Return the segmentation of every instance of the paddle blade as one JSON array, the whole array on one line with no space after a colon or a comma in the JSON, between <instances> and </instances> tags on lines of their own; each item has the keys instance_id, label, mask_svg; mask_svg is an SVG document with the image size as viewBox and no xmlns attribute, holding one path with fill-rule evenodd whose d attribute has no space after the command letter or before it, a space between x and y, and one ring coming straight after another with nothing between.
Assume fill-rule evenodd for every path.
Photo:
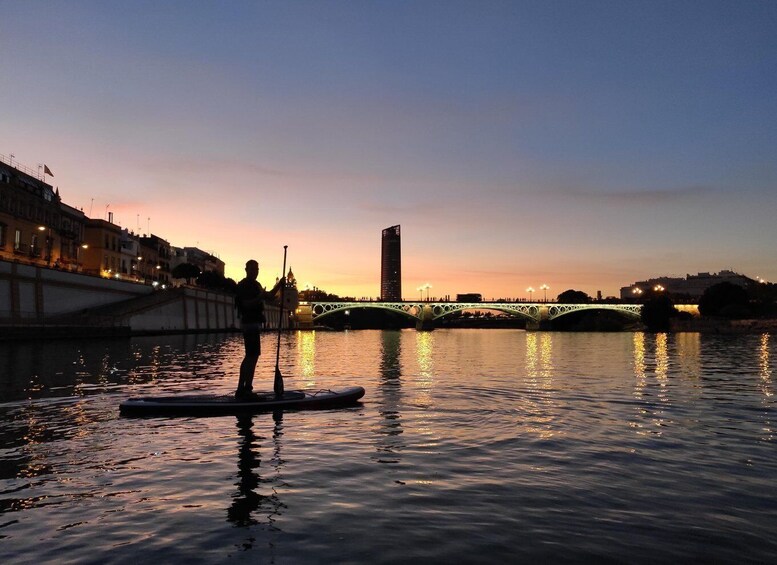
<instances>
[{"instance_id":1,"label":"paddle blade","mask_svg":"<svg viewBox=\"0 0 777 565\"><path fill-rule=\"evenodd\" d=\"M274 384L274 393L278 396L282 396L284 392L284 388L283 377L279 369L277 367L275 371Z\"/></svg>"}]
</instances>

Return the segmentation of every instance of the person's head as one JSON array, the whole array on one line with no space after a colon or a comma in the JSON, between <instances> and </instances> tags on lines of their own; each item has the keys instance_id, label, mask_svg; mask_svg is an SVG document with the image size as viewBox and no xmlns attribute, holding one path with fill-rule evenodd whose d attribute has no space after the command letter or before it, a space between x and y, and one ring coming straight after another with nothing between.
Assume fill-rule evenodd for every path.
<instances>
[{"instance_id":1,"label":"person's head","mask_svg":"<svg viewBox=\"0 0 777 565\"><path fill-rule=\"evenodd\" d=\"M245 268L246 274L248 279L256 280L258 276L259 270L259 266L257 261L252 259L246 262Z\"/></svg>"}]
</instances>

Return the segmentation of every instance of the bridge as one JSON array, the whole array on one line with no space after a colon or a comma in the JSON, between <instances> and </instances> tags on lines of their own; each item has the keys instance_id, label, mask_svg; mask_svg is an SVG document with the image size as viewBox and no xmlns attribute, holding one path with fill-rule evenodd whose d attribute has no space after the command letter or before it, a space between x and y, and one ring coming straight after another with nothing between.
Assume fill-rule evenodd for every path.
<instances>
[{"instance_id":1,"label":"bridge","mask_svg":"<svg viewBox=\"0 0 777 565\"><path fill-rule=\"evenodd\" d=\"M467 310L490 310L497 311L525 319L527 330L547 329L552 320L571 313L583 311L611 311L619 313L628 318L640 319L642 304L612 304L604 303L566 304L539 302L535 303L517 302L479 302L475 303L410 301L396 302L361 301L325 302L300 302L297 312L299 328L312 328L316 322L333 313L361 308L379 309L396 312L415 320L417 329L424 330L433 329L435 321L447 315ZM697 305L676 305L676 309L698 315Z\"/></svg>"}]
</instances>

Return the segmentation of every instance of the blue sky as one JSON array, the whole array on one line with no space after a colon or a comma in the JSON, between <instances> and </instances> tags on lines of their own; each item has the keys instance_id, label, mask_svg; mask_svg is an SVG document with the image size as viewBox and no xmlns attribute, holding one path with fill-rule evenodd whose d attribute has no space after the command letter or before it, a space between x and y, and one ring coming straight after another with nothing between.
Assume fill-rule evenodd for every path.
<instances>
[{"instance_id":1,"label":"blue sky","mask_svg":"<svg viewBox=\"0 0 777 565\"><path fill-rule=\"evenodd\" d=\"M0 0L4 23L0 41L0 152L28 165L49 164L64 200L102 218L107 208L123 226L159 234L175 245L195 245L219 253L236 279L246 258L259 258L267 284L279 272L283 244L289 244L289 260L300 280L343 295L374 296L379 293L380 229L397 223L403 226L403 294L414 299L417 286L430 281L435 295L480 291L488 297L526 296L525 287L549 284L553 295L569 288L614 295L620 286L649 277L728 269L777 281L777 160L777 2L27 2Z\"/></svg>"}]
</instances>

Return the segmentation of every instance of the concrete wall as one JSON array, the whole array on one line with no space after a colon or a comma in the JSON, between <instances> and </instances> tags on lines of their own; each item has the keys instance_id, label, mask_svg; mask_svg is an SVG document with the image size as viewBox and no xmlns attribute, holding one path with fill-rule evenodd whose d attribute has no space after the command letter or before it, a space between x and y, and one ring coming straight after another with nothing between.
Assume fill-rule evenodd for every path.
<instances>
[{"instance_id":1,"label":"concrete wall","mask_svg":"<svg viewBox=\"0 0 777 565\"><path fill-rule=\"evenodd\" d=\"M12 262L0 261L0 320L41 320L55 316L114 303L149 294L155 291L149 286L91 276Z\"/></svg>"},{"instance_id":2,"label":"concrete wall","mask_svg":"<svg viewBox=\"0 0 777 565\"><path fill-rule=\"evenodd\" d=\"M121 315L121 325L125 325L133 331L143 332L148 331L214 331L238 328L239 323L234 306L234 300L232 295L192 288L184 288L171 295L171 300L153 305L138 311L134 311Z\"/></svg>"},{"instance_id":3,"label":"concrete wall","mask_svg":"<svg viewBox=\"0 0 777 565\"><path fill-rule=\"evenodd\" d=\"M25 329L64 326L113 329L121 328L132 333L177 332L199 332L233 330L240 327L233 295L190 287L155 291L151 286L8 262L0 260L0 329L5 337L23 336ZM277 328L280 308L267 304L265 308L268 328Z\"/></svg>"}]
</instances>

